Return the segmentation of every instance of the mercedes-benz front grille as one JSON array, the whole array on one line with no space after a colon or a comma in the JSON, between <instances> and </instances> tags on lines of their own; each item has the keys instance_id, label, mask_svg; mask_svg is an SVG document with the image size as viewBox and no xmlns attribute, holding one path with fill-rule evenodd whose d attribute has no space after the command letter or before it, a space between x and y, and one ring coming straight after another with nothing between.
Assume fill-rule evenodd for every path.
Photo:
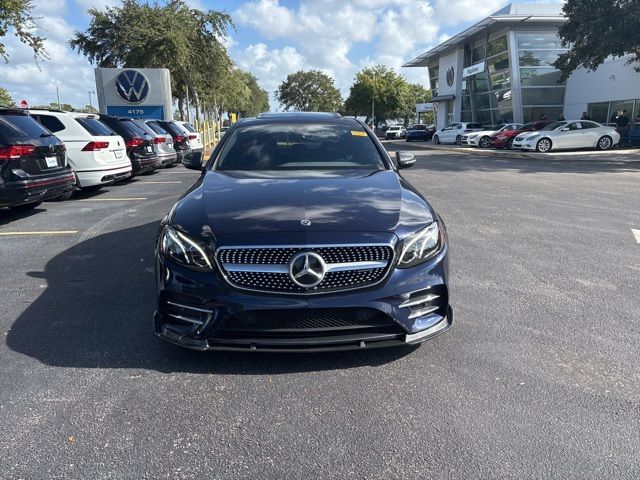
<instances>
[{"instance_id":1,"label":"mercedes-benz front grille","mask_svg":"<svg viewBox=\"0 0 640 480\"><path fill-rule=\"evenodd\" d=\"M377 284L385 278L393 262L394 251L390 245L354 245L324 246L245 247L220 247L216 254L216 259L227 281L234 287L256 291L266 292L300 294L314 294L362 288ZM295 272L308 266L311 275L305 276L303 272ZM305 257L308 253L312 263ZM309 281L309 285L305 287L305 281Z\"/></svg>"}]
</instances>

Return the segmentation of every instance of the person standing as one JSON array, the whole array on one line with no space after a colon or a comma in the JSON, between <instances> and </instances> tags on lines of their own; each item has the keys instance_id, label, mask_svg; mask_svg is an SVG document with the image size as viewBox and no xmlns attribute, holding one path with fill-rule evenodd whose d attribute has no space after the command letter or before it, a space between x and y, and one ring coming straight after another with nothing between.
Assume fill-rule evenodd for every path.
<instances>
[{"instance_id":1,"label":"person standing","mask_svg":"<svg viewBox=\"0 0 640 480\"><path fill-rule=\"evenodd\" d=\"M564 115L565 114L561 113L558 118L558 121L564 121L566 120Z\"/></svg>"},{"instance_id":2,"label":"person standing","mask_svg":"<svg viewBox=\"0 0 640 480\"><path fill-rule=\"evenodd\" d=\"M616 118L616 130L620 135L620 141L619 146L624 147L628 146L629 136L630 119L627 115L627 110L623 110L622 114Z\"/></svg>"},{"instance_id":3,"label":"person standing","mask_svg":"<svg viewBox=\"0 0 640 480\"><path fill-rule=\"evenodd\" d=\"M588 112L582 112L582 115L580 119L583 120L591 120L591 117L586 113Z\"/></svg>"}]
</instances>

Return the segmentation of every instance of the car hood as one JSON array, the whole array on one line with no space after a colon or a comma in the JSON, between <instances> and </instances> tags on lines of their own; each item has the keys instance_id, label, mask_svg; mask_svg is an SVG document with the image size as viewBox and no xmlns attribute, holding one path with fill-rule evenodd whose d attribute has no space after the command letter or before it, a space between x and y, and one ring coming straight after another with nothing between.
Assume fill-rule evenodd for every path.
<instances>
[{"instance_id":1,"label":"car hood","mask_svg":"<svg viewBox=\"0 0 640 480\"><path fill-rule=\"evenodd\" d=\"M190 232L201 232L206 225L217 235L253 234L275 232L397 232L400 237L432 222L434 213L428 203L401 177L392 170L369 172L345 170L337 172L233 172L207 171L176 205L168 219L171 224L178 224ZM302 220L308 220L311 224L303 225Z\"/></svg>"}]
</instances>

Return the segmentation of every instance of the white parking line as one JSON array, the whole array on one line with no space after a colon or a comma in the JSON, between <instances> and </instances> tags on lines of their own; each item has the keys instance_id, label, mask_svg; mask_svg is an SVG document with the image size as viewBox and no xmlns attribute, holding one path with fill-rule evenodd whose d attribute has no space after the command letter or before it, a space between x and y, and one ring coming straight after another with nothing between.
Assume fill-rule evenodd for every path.
<instances>
[{"instance_id":1,"label":"white parking line","mask_svg":"<svg viewBox=\"0 0 640 480\"><path fill-rule=\"evenodd\" d=\"M123 197L119 198L91 198L75 200L81 202L109 201L136 201L145 200L148 198L146 197Z\"/></svg>"},{"instance_id":2,"label":"white parking line","mask_svg":"<svg viewBox=\"0 0 640 480\"><path fill-rule=\"evenodd\" d=\"M0 232L0 236L17 236L38 235L42 236L57 235L70 235L79 233L75 230L69 230L65 231L18 231Z\"/></svg>"},{"instance_id":3,"label":"white parking line","mask_svg":"<svg viewBox=\"0 0 640 480\"><path fill-rule=\"evenodd\" d=\"M640 244L640 230L635 229L631 229L632 232L635 238L636 242Z\"/></svg>"}]
</instances>

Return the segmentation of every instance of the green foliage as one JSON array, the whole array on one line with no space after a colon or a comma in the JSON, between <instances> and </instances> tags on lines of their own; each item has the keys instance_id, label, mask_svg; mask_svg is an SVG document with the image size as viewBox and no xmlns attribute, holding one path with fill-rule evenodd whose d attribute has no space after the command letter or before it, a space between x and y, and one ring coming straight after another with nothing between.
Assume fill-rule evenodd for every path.
<instances>
[{"instance_id":1,"label":"green foliage","mask_svg":"<svg viewBox=\"0 0 640 480\"><path fill-rule=\"evenodd\" d=\"M34 33L34 29L37 28L36 19L32 16L31 12L34 7L30 0L0 0L0 39L4 38L8 33L11 27L21 42L29 46L33 50L34 58L39 59L49 58L44 48L44 42L45 38L39 36ZM8 63L9 57L5 48L4 43L0 42L0 56Z\"/></svg>"},{"instance_id":2,"label":"green foliage","mask_svg":"<svg viewBox=\"0 0 640 480\"><path fill-rule=\"evenodd\" d=\"M0 106L7 107L15 107L16 105L13 100L10 94L5 88L1 87L0 88Z\"/></svg>"},{"instance_id":3,"label":"green foliage","mask_svg":"<svg viewBox=\"0 0 640 480\"><path fill-rule=\"evenodd\" d=\"M203 11L192 9L182 0L171 0L165 5L143 3L137 0L124 0L120 6L89 10L91 20L86 32L76 32L69 44L99 67L168 68L171 72L173 96L178 99L181 111L189 89L190 98L197 110L203 107L201 100L216 89L233 70L233 65L222 42L228 31L233 25L229 14L213 10Z\"/></svg>"},{"instance_id":4,"label":"green foliage","mask_svg":"<svg viewBox=\"0 0 640 480\"><path fill-rule=\"evenodd\" d=\"M607 57L612 56L618 58L631 53L630 64L640 60L640 0L567 0L563 7L564 14L568 17L568 21L560 28L559 32L563 45L570 48L568 52L561 55L554 65L561 70L565 79L576 69L582 67L593 70L603 63ZM635 66L635 70L640 72L640 67Z\"/></svg>"},{"instance_id":5,"label":"green foliage","mask_svg":"<svg viewBox=\"0 0 640 480\"><path fill-rule=\"evenodd\" d=\"M341 108L342 104L342 99L339 90L335 87L333 79L321 71L315 70L301 71L288 75L286 80L282 82L276 92L276 97L286 110L307 111L316 111L335 112Z\"/></svg>"},{"instance_id":6,"label":"green foliage","mask_svg":"<svg viewBox=\"0 0 640 480\"><path fill-rule=\"evenodd\" d=\"M377 125L389 119L404 119L405 124L413 120L415 116L415 104L428 102L431 97L431 92L420 85L409 83L392 69L381 65L376 66L364 69L357 74L350 90L350 94L345 103L345 113L349 115L366 116L367 121L371 121L372 101L375 105L375 121Z\"/></svg>"}]
</instances>

